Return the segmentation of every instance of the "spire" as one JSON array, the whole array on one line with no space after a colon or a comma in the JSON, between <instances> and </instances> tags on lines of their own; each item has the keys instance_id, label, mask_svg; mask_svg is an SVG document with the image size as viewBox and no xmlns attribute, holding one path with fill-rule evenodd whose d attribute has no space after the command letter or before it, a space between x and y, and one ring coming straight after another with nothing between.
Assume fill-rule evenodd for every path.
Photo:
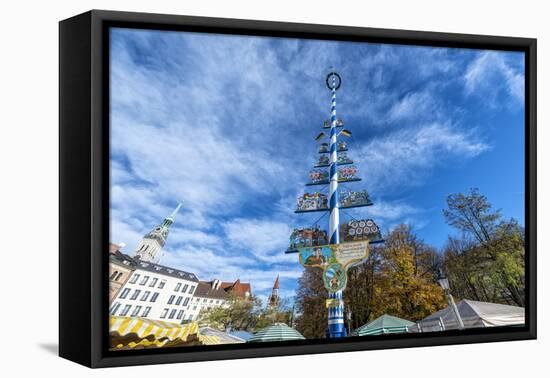
<instances>
[{"instance_id":1,"label":"spire","mask_svg":"<svg viewBox=\"0 0 550 378\"><path fill-rule=\"evenodd\" d=\"M276 279L274 284L273 289L279 289L279 274Z\"/></svg>"},{"instance_id":2,"label":"spire","mask_svg":"<svg viewBox=\"0 0 550 378\"><path fill-rule=\"evenodd\" d=\"M182 202L179 202L176 208L170 215L170 216L167 218L172 220L172 223L175 219L176 215L179 211L182 205Z\"/></svg>"},{"instance_id":3,"label":"spire","mask_svg":"<svg viewBox=\"0 0 550 378\"><path fill-rule=\"evenodd\" d=\"M278 275L274 283L273 289L271 294L268 299L268 308L275 307L279 306L279 299L280 301L279 294L279 275Z\"/></svg>"},{"instance_id":4,"label":"spire","mask_svg":"<svg viewBox=\"0 0 550 378\"><path fill-rule=\"evenodd\" d=\"M135 251L135 256L141 260L145 261L149 261L157 263L162 255L161 249L164 247L169 233L169 227L173 224L176 215L183 203L179 202L176 208L168 217L164 219L163 223L157 226L145 235Z\"/></svg>"},{"instance_id":5,"label":"spire","mask_svg":"<svg viewBox=\"0 0 550 378\"><path fill-rule=\"evenodd\" d=\"M182 202L179 202L177 206L173 212L166 218L165 219L163 225L166 226L170 226L175 220L176 215L180 209L182 205Z\"/></svg>"}]
</instances>

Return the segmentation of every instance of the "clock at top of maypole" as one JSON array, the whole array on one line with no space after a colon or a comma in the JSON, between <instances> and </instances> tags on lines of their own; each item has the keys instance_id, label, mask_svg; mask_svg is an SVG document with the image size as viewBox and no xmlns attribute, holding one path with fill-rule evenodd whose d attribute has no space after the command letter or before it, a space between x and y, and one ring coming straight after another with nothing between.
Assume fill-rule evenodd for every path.
<instances>
[{"instance_id":1,"label":"clock at top of maypole","mask_svg":"<svg viewBox=\"0 0 550 378\"><path fill-rule=\"evenodd\" d=\"M350 216L350 221L340 226L340 210L346 211L348 209L373 205L366 190L360 191L340 190L339 184L361 180L357 175L357 169L353 160L346 155L348 150L346 141L338 141L339 137L351 137L352 133L345 128L342 119L336 117L336 93L342 84L341 76L332 68L326 77L326 84L331 93L331 103L330 120L323 122L323 130L329 129L328 135L322 130L314 140L321 142L318 151L320 155L309 174L310 182L305 186L322 186L321 191L307 192L298 198L296 213L317 212L324 212L329 215L328 230L322 230L318 223L320 219L310 227L294 229L290 239L290 246L285 253L299 253L300 263L305 267L314 267L323 269L323 283L329 293L327 302L328 314L327 336L333 338L346 337L346 330L344 326L344 311L343 294L347 281L347 269L364 261L368 257L369 243L382 242L380 230L371 218L358 220ZM328 194L322 192L328 185ZM321 141L326 138L328 142Z\"/></svg>"}]
</instances>

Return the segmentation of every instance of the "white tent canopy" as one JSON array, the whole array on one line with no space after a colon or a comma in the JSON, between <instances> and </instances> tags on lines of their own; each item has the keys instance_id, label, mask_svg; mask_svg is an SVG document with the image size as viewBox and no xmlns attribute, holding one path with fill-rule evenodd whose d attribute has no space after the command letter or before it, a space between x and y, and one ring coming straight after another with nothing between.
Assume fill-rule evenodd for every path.
<instances>
[{"instance_id":1,"label":"white tent canopy","mask_svg":"<svg viewBox=\"0 0 550 378\"><path fill-rule=\"evenodd\" d=\"M525 321L525 310L521 307L491 303L468 300L462 300L456 305L466 328L473 328L503 326L508 326L523 325ZM410 331L417 332L431 332L458 328L458 324L454 313L449 306L419 321L415 326L410 327Z\"/></svg>"}]
</instances>

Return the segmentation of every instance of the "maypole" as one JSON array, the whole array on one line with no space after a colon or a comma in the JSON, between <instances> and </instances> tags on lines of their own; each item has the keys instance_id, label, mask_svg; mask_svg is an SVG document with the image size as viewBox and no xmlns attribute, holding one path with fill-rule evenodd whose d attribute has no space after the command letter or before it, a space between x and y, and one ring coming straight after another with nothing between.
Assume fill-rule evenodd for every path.
<instances>
[{"instance_id":1,"label":"maypole","mask_svg":"<svg viewBox=\"0 0 550 378\"><path fill-rule=\"evenodd\" d=\"M360 220L353 218L346 224L340 224L340 210L344 210L372 205L367 191L345 191L339 189L339 184L362 180L356 176L357 169L347 154L347 142L337 140L339 136L350 137L352 132L343 128L344 122L336 116L336 92L342 84L341 76L332 68L326 78L326 84L332 93L330 120L324 122L323 129L330 129L329 143L321 143L319 150L320 157L310 174L311 181L306 186L328 185L328 196L320 192L306 193L298 199L296 213L315 212L329 212L329 225L328 234L320 228L317 221L312 227L294 229L290 239L290 246L285 253L299 253L300 264L308 268L321 268L323 272L323 283L328 292L328 299L326 303L328 310L328 319L327 336L331 338L346 337L346 328L344 322L344 311L343 292L347 283L347 269L365 261L368 257L369 243L381 242L381 235L378 227L372 219ZM322 131L314 140L320 141L328 136Z\"/></svg>"},{"instance_id":2,"label":"maypole","mask_svg":"<svg viewBox=\"0 0 550 378\"><path fill-rule=\"evenodd\" d=\"M336 92L339 88L341 84L341 78L333 69L327 77L327 85L332 92L330 128L330 140L329 175L330 179L329 186L329 233L330 237L329 242L334 245L339 244L339 211L338 188L338 158L336 104ZM344 323L344 313L343 290L341 289L333 293L329 291L329 297L336 305L328 308L328 336L332 338L346 337L346 331Z\"/></svg>"}]
</instances>

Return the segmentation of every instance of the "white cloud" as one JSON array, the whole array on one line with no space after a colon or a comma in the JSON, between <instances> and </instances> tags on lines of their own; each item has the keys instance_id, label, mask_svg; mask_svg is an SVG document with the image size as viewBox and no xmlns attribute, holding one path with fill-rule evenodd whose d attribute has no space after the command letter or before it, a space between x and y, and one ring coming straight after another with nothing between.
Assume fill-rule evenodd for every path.
<instances>
[{"instance_id":1,"label":"white cloud","mask_svg":"<svg viewBox=\"0 0 550 378\"><path fill-rule=\"evenodd\" d=\"M390 108L388 117L390 122L392 122L422 118L436 118L439 112L439 106L433 97L430 90L408 93L402 98L394 103L394 105Z\"/></svg>"},{"instance_id":2,"label":"white cloud","mask_svg":"<svg viewBox=\"0 0 550 378\"><path fill-rule=\"evenodd\" d=\"M441 123L433 123L417 128L403 129L389 133L382 137L374 138L361 147L357 155L358 165L362 174L368 176L369 186L373 192L398 191L404 188L420 184L431 169L449 160L455 161L475 157L489 149L489 145L483 142L475 135L473 130L465 131L455 126Z\"/></svg>"},{"instance_id":3,"label":"white cloud","mask_svg":"<svg viewBox=\"0 0 550 378\"><path fill-rule=\"evenodd\" d=\"M229 243L242 248L250 250L256 258L268 263L274 263L287 261L291 261L292 257L283 253L288 247L289 239L292 229L287 223L276 221L246 218L248 219L236 219L229 222L224 225L224 229Z\"/></svg>"},{"instance_id":4,"label":"white cloud","mask_svg":"<svg viewBox=\"0 0 550 378\"><path fill-rule=\"evenodd\" d=\"M463 77L466 94L471 95L476 95L485 98L488 105L497 106L498 95L503 91L518 103L523 105L524 99L524 83L523 64L520 68L514 67L508 63L504 54L497 52L486 51L481 53L473 62L469 64Z\"/></svg>"}]
</instances>

